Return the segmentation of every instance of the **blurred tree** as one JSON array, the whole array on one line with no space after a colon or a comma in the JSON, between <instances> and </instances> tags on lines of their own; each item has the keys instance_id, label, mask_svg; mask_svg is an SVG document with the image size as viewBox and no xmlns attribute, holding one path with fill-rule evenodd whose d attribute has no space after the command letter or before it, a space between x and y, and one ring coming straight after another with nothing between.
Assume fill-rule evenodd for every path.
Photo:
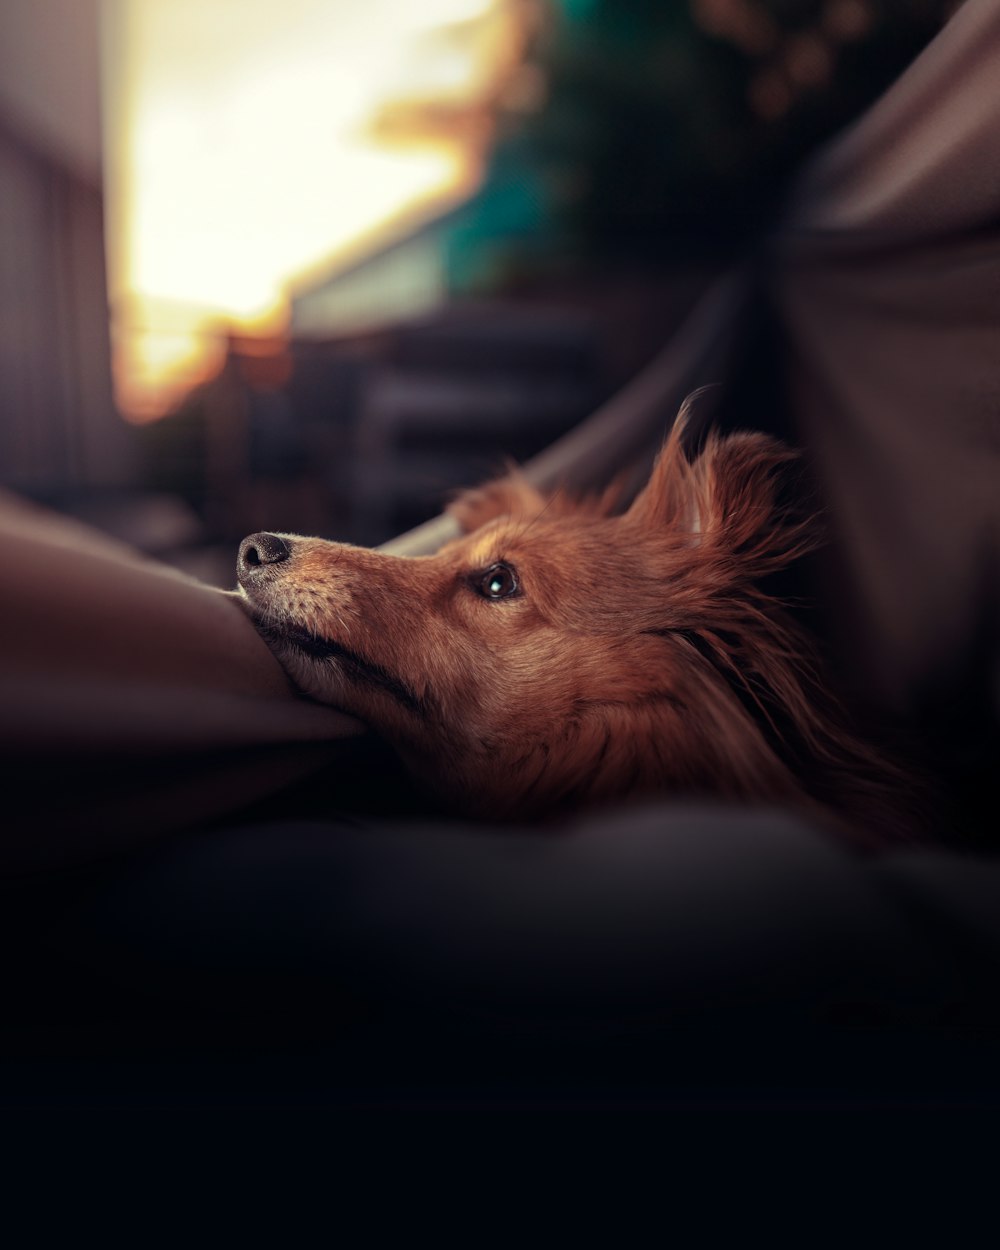
<instances>
[{"instance_id":1,"label":"blurred tree","mask_svg":"<svg viewBox=\"0 0 1000 1250\"><path fill-rule=\"evenodd\" d=\"M619 260L656 261L703 255L725 259L765 225L789 176L805 155L864 110L933 36L956 4L952 0L620 0L553 0L533 7L534 19L518 71L507 79L495 102L495 130L482 190L453 252L456 271L482 286L540 264L577 266Z\"/></svg>"}]
</instances>

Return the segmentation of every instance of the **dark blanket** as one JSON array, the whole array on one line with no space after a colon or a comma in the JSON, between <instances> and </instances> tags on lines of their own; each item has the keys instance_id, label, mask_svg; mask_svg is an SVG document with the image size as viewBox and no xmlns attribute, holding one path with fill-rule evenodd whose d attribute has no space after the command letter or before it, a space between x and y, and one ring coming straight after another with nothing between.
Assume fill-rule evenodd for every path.
<instances>
[{"instance_id":1,"label":"dark blanket","mask_svg":"<svg viewBox=\"0 0 1000 1250\"><path fill-rule=\"evenodd\" d=\"M997 1106L1000 1080L993 1057L1000 1021L1000 865L930 853L898 854L883 862L858 860L816 831L779 812L668 805L625 810L547 833L433 824L271 823L218 830L102 870L7 892L2 913L21 957L6 989L6 1095L14 1104L57 1103L69 1094L85 1102L368 1107L649 1105L794 1106L829 1109L860 1100L877 1106Z\"/></svg>"}]
</instances>

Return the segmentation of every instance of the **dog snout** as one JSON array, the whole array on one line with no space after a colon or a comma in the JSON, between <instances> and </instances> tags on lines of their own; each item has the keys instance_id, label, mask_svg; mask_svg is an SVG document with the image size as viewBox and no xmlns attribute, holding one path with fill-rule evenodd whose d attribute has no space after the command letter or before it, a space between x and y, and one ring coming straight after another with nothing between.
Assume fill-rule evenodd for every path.
<instances>
[{"instance_id":1,"label":"dog snout","mask_svg":"<svg viewBox=\"0 0 1000 1250\"><path fill-rule=\"evenodd\" d=\"M259 574L269 566L281 563L290 557L291 549L288 541L272 533L261 532L250 535L240 543L237 565L238 578L242 582Z\"/></svg>"}]
</instances>

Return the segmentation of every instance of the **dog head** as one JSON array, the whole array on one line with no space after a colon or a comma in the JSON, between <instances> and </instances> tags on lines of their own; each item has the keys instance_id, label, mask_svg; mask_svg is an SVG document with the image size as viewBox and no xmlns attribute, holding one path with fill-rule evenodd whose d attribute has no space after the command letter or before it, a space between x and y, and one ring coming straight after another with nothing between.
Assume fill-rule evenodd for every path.
<instances>
[{"instance_id":1,"label":"dog head","mask_svg":"<svg viewBox=\"0 0 1000 1250\"><path fill-rule=\"evenodd\" d=\"M683 453L679 430L666 442L646 487L625 512L615 515L607 500L580 504L558 494L544 498L515 476L461 498L451 510L469 532L430 557L407 558L332 542L280 534L253 534L241 544L237 577L260 632L301 691L360 717L389 741L419 777L464 810L487 816L540 815L578 804L654 791L782 800L807 793L801 761L850 762L852 743L830 715L809 645L760 582L818 543L816 518L792 515L781 501L781 479L795 453L761 434L710 437L693 463Z\"/></svg>"}]
</instances>

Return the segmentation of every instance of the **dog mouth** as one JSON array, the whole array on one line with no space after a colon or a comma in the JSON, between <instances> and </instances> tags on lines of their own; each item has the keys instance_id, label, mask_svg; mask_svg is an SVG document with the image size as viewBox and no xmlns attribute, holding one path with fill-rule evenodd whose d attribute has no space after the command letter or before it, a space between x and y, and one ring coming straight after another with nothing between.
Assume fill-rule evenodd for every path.
<instances>
[{"instance_id":1,"label":"dog mouth","mask_svg":"<svg viewBox=\"0 0 1000 1250\"><path fill-rule=\"evenodd\" d=\"M254 613L253 618L257 631L272 650L293 649L320 663L333 662L342 676L353 683L378 688L417 715L426 716L426 702L405 681L382 665L370 660L347 646L292 623L280 623L263 618Z\"/></svg>"}]
</instances>

